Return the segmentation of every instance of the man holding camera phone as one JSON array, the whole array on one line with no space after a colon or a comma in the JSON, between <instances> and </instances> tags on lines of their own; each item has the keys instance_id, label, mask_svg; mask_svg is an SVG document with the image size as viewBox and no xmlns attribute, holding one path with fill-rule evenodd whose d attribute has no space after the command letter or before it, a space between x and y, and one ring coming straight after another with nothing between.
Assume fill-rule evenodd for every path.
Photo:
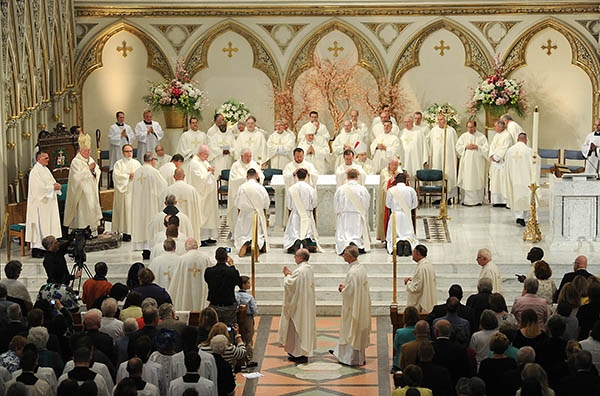
<instances>
[{"instance_id":1,"label":"man holding camera phone","mask_svg":"<svg viewBox=\"0 0 600 396\"><path fill-rule=\"evenodd\" d=\"M217 263L213 266L206 269L204 278L208 286L208 299L210 306L216 310L220 321L229 325L237 324L237 305L234 291L235 287L241 284L241 278L239 272L234 265L233 259L228 254L226 247L220 247L216 249L215 256Z\"/></svg>"}]
</instances>

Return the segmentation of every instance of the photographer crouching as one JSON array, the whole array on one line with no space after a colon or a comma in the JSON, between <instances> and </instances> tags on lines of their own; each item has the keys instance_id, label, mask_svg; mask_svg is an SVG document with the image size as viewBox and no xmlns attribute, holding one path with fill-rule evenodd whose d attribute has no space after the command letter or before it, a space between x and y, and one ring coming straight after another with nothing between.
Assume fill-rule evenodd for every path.
<instances>
[{"instance_id":1,"label":"photographer crouching","mask_svg":"<svg viewBox=\"0 0 600 396\"><path fill-rule=\"evenodd\" d=\"M69 311L76 312L79 308L79 304L77 301L77 293L73 291L70 283L76 279L81 278L82 272L79 268L72 274L69 272L65 257L69 250L70 242L60 243L54 236L50 235L42 239L42 245L46 250L45 257L43 263L47 276L47 283L41 287L37 299L49 300L51 303L55 300L59 300Z\"/></svg>"}]
</instances>

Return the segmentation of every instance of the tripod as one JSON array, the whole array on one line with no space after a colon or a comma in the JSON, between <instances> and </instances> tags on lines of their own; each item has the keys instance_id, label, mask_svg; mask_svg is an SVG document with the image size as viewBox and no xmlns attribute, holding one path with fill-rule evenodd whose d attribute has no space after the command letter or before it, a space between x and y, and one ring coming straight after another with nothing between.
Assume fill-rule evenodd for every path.
<instances>
[{"instance_id":1,"label":"tripod","mask_svg":"<svg viewBox=\"0 0 600 396\"><path fill-rule=\"evenodd\" d=\"M88 278L93 278L92 274L84 260L74 260L73 266L71 270L71 275L73 276L80 270L86 274ZM79 290L81 289L82 275L78 280L78 284L75 290L75 285L76 279L73 279L71 287L72 287L75 294L79 295Z\"/></svg>"}]
</instances>

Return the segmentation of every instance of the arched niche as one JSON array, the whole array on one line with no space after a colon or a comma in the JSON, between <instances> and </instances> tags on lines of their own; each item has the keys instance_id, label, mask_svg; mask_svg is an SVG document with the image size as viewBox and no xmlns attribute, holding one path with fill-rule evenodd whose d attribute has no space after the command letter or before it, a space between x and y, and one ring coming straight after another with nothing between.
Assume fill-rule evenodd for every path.
<instances>
[{"instance_id":1,"label":"arched niche","mask_svg":"<svg viewBox=\"0 0 600 396\"><path fill-rule=\"evenodd\" d=\"M585 72L589 78L592 86L592 118L599 117L600 109L599 99L597 93L600 89L600 66L594 50L586 40L577 32L554 18L549 18L536 24L520 35L515 41L508 51L504 59L505 72L510 75L520 68L527 64L526 55L526 51L532 39L540 32L549 28L559 32L569 42L571 49L571 63Z\"/></svg>"},{"instance_id":2,"label":"arched niche","mask_svg":"<svg viewBox=\"0 0 600 396\"><path fill-rule=\"evenodd\" d=\"M394 63L391 74L393 83L397 84L404 75L411 69L420 66L419 56L424 42L429 36L438 31L444 29L455 35L461 42L464 48L465 53L464 66L471 68L477 72L481 78L486 78L491 69L491 63L485 51L483 45L468 31L448 19L442 19L427 26L419 31L409 40L407 45L401 50Z\"/></svg>"},{"instance_id":3,"label":"arched niche","mask_svg":"<svg viewBox=\"0 0 600 396\"><path fill-rule=\"evenodd\" d=\"M314 54L318 44L323 37L336 30L349 37L353 42L357 52L357 61L359 65L373 75L379 85L385 79L386 73L383 63L378 53L364 35L352 27L338 20L333 20L317 28L311 33L310 33L291 58L290 66L286 75L285 81L287 85L294 86L297 79L304 72L314 66Z\"/></svg>"},{"instance_id":4,"label":"arched niche","mask_svg":"<svg viewBox=\"0 0 600 396\"><path fill-rule=\"evenodd\" d=\"M255 34L245 27L240 24L233 21L226 21L217 25L209 30L200 37L192 48L186 59L186 68L191 76L209 67L208 60L208 53L211 46L216 39L226 32L230 31L238 34L244 38L249 44L252 50L253 55L252 66L261 71L271 80L273 87L281 86L281 76L276 59L267 47Z\"/></svg>"}]
</instances>

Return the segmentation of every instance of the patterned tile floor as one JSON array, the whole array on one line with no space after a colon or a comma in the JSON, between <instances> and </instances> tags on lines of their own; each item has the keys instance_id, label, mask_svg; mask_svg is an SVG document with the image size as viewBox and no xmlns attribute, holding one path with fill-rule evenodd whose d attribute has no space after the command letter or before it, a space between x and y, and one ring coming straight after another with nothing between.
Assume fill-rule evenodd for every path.
<instances>
[{"instance_id":1,"label":"patterned tile floor","mask_svg":"<svg viewBox=\"0 0 600 396\"><path fill-rule=\"evenodd\" d=\"M391 378L389 371L392 355L391 323L388 317L372 317L371 346L366 350L367 364L361 367L350 367L338 364L328 351L336 345L339 332L340 317L317 317L317 349L307 364L296 364L287 360L287 355L277 342L277 337L280 317L274 316L261 316L256 322L255 360L259 363L257 371L265 376L257 379L245 379L241 374L237 375L236 395L296 395L309 396L332 395L391 395Z\"/></svg>"}]
</instances>

